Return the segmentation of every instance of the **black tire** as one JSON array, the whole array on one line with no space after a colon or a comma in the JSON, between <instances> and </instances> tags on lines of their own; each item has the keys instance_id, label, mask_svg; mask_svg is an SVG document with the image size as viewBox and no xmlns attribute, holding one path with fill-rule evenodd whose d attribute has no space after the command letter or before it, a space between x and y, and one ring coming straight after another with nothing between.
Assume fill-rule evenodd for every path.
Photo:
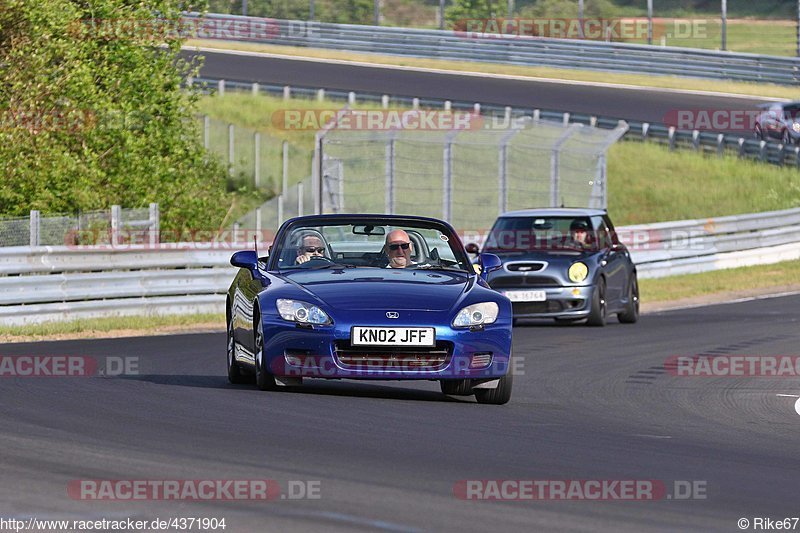
<instances>
[{"instance_id":1,"label":"black tire","mask_svg":"<svg viewBox=\"0 0 800 533\"><path fill-rule=\"evenodd\" d=\"M228 379L231 384L242 384L247 382L248 378L235 360L234 356L235 350L233 332L233 324L229 313L227 328L227 367Z\"/></svg>"},{"instance_id":2,"label":"black tire","mask_svg":"<svg viewBox=\"0 0 800 533\"><path fill-rule=\"evenodd\" d=\"M587 322L587 326L600 327L605 327L607 320L607 303L605 295L606 295L606 283L604 278L600 278L595 289L592 294L591 309Z\"/></svg>"},{"instance_id":3,"label":"black tire","mask_svg":"<svg viewBox=\"0 0 800 533\"><path fill-rule=\"evenodd\" d=\"M754 136L756 140L766 140L766 137L760 125L756 123L754 130Z\"/></svg>"},{"instance_id":4,"label":"black tire","mask_svg":"<svg viewBox=\"0 0 800 533\"><path fill-rule=\"evenodd\" d=\"M624 312L618 313L618 318L619 322L627 324L632 324L637 322L639 317L640 304L638 282L636 273L634 273L628 284L628 292L627 296L628 302Z\"/></svg>"},{"instance_id":5,"label":"black tire","mask_svg":"<svg viewBox=\"0 0 800 533\"><path fill-rule=\"evenodd\" d=\"M475 396L478 403L482 404L501 405L505 404L510 400L513 386L513 375L510 369L504 377L501 378L497 388L493 389L474 389Z\"/></svg>"},{"instance_id":6,"label":"black tire","mask_svg":"<svg viewBox=\"0 0 800 533\"><path fill-rule=\"evenodd\" d=\"M274 376L269 372L264 354L264 346L263 325L259 314L257 312L254 319L254 340L255 374L256 384L259 389L263 391L275 390L277 387Z\"/></svg>"},{"instance_id":7,"label":"black tire","mask_svg":"<svg viewBox=\"0 0 800 533\"><path fill-rule=\"evenodd\" d=\"M460 396L468 396L473 394L471 386L471 380L467 379L453 379L449 380L439 380L441 391L444 395Z\"/></svg>"}]
</instances>

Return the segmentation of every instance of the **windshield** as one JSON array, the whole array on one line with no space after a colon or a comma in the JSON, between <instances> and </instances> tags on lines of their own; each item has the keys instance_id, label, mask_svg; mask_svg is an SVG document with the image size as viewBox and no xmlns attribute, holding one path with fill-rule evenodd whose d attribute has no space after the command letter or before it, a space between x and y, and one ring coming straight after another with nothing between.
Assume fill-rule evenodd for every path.
<instances>
[{"instance_id":1,"label":"windshield","mask_svg":"<svg viewBox=\"0 0 800 533\"><path fill-rule=\"evenodd\" d=\"M577 217L510 217L498 219L491 231L485 244L484 251L494 253L521 252L540 250L553 250L592 251L597 250L598 240L589 217L581 216Z\"/></svg>"},{"instance_id":2,"label":"windshield","mask_svg":"<svg viewBox=\"0 0 800 533\"><path fill-rule=\"evenodd\" d=\"M460 240L445 226L433 222L378 219L349 219L347 223L333 219L320 223L319 219L297 220L282 234L281 241L274 244L273 253L277 257L272 267L281 270L340 268L397 268L447 270L473 272Z\"/></svg>"}]
</instances>

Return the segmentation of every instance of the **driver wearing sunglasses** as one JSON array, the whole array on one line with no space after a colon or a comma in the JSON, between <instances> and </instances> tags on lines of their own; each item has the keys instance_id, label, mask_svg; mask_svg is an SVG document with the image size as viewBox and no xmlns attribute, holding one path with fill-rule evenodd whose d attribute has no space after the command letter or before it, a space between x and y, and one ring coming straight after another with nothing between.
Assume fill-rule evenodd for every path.
<instances>
[{"instance_id":1,"label":"driver wearing sunglasses","mask_svg":"<svg viewBox=\"0 0 800 533\"><path fill-rule=\"evenodd\" d=\"M302 264L315 257L325 257L326 249L322 240L318 237L314 235L307 235L302 238L301 244L298 246L296 264Z\"/></svg>"},{"instance_id":2,"label":"driver wearing sunglasses","mask_svg":"<svg viewBox=\"0 0 800 533\"><path fill-rule=\"evenodd\" d=\"M386 237L384 250L389 259L389 268L404 268L415 263L410 259L413 252L413 245L410 241L408 234L402 230L392 230Z\"/></svg>"}]
</instances>

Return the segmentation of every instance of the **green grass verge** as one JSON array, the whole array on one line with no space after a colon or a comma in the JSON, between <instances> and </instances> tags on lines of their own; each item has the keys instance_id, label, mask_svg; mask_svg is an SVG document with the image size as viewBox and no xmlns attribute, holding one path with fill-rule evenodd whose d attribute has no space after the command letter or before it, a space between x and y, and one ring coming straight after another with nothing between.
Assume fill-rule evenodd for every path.
<instances>
[{"instance_id":1,"label":"green grass verge","mask_svg":"<svg viewBox=\"0 0 800 533\"><path fill-rule=\"evenodd\" d=\"M225 315L211 314L143 316L113 317L93 319L84 319L62 322L52 322L22 326L0 326L0 340L7 342L12 339L21 338L36 340L51 338L70 337L74 335L91 336L112 333L125 334L137 332L141 334L150 333L167 333L189 328L214 328L225 330Z\"/></svg>"},{"instance_id":2,"label":"green grass verge","mask_svg":"<svg viewBox=\"0 0 800 533\"><path fill-rule=\"evenodd\" d=\"M640 293L642 302L647 303L666 302L734 291L767 289L800 285L800 261L788 261L774 264L738 268L655 279L640 279Z\"/></svg>"},{"instance_id":3,"label":"green grass verge","mask_svg":"<svg viewBox=\"0 0 800 533\"><path fill-rule=\"evenodd\" d=\"M647 74L631 74L545 67L532 67L462 61L427 59L333 50L206 40L189 40L186 47L199 46L226 50L237 50L259 52L323 59L333 59L423 68L439 69L449 71L520 76L600 83L605 83L686 90L698 90L747 95L768 98L800 99L800 88L770 84L709 80L672 76L663 76Z\"/></svg>"}]
</instances>

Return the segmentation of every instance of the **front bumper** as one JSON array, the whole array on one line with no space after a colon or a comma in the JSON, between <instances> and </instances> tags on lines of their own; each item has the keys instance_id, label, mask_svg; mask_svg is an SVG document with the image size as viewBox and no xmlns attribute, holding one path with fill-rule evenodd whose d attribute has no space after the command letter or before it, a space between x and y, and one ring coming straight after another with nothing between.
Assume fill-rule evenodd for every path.
<instances>
[{"instance_id":1,"label":"front bumper","mask_svg":"<svg viewBox=\"0 0 800 533\"><path fill-rule=\"evenodd\" d=\"M581 319L589 316L591 309L591 302L594 286L584 286L540 287L525 286L516 288L512 287L497 290L503 294L507 295L516 291L543 291L546 297L544 301L515 302L512 298L512 306L514 318L548 318Z\"/></svg>"},{"instance_id":2,"label":"front bumper","mask_svg":"<svg viewBox=\"0 0 800 533\"><path fill-rule=\"evenodd\" d=\"M264 316L265 354L270 372L276 376L339 379L408 380L466 379L488 380L503 377L509 370L511 347L511 330L510 317L502 318L482 330L456 329L449 326L434 326L437 344L436 348L394 348L376 347L367 349L350 345L351 326L415 327L430 326L435 322L425 321L426 312L421 312L421 319L390 323L376 322L365 316L329 326L298 326L274 316ZM489 364L481 368L470 367L475 354L489 357Z\"/></svg>"}]
</instances>

